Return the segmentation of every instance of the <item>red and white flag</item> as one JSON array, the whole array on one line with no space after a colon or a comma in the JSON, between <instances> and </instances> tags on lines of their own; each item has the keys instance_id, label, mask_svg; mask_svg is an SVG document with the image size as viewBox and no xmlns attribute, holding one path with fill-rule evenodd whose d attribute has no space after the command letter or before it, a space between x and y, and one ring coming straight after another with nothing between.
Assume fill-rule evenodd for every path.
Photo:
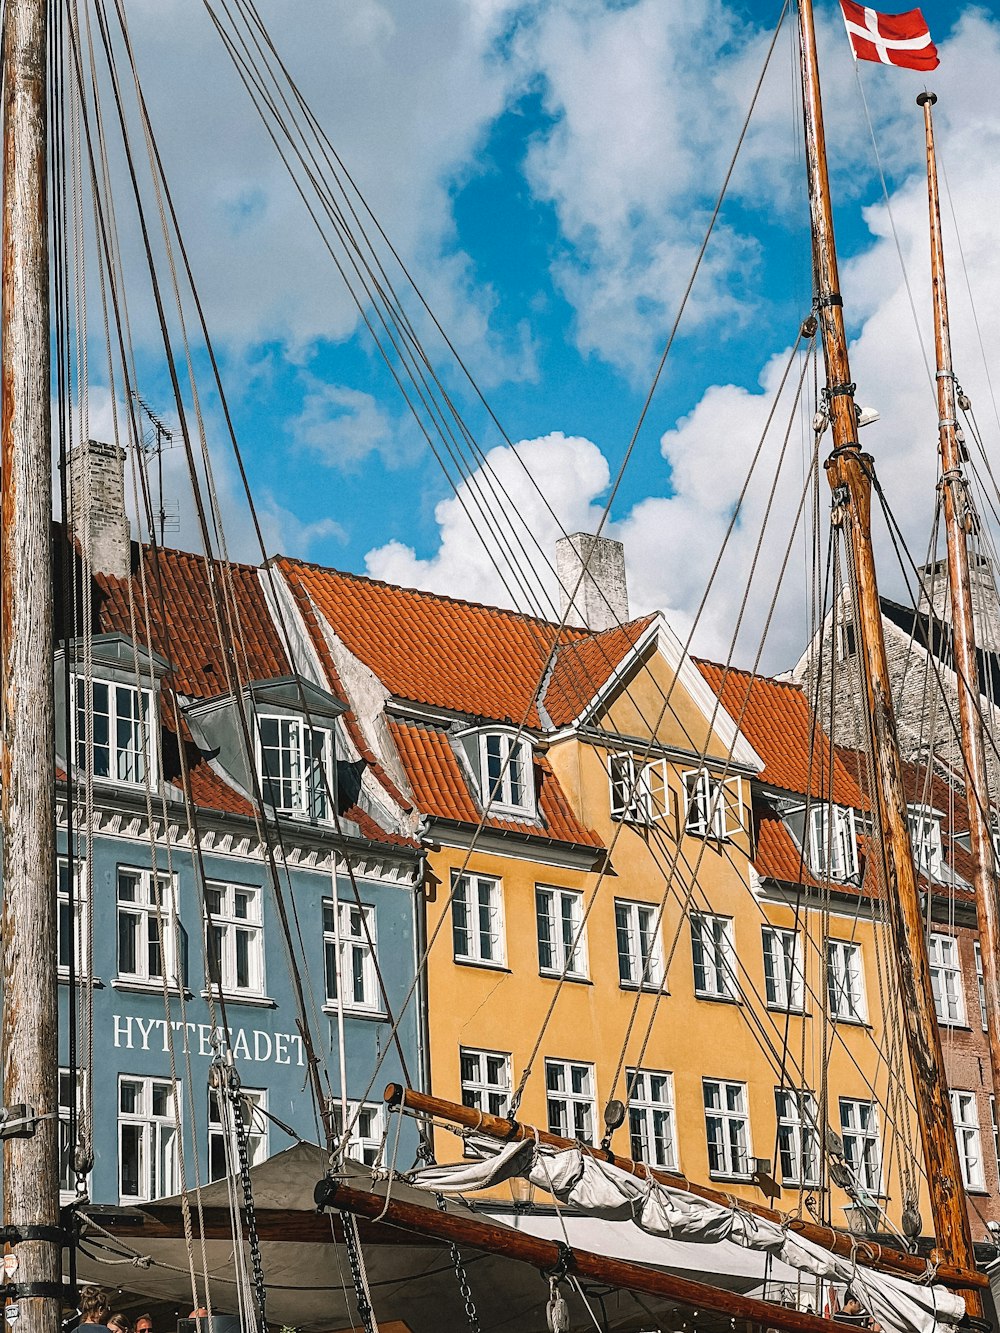
<instances>
[{"instance_id":1,"label":"red and white flag","mask_svg":"<svg viewBox=\"0 0 1000 1333\"><path fill-rule=\"evenodd\" d=\"M939 65L937 50L932 41L928 26L920 10L914 9L901 14L888 15L849 0L840 0L847 32L855 59L867 60L918 70L931 70Z\"/></svg>"}]
</instances>

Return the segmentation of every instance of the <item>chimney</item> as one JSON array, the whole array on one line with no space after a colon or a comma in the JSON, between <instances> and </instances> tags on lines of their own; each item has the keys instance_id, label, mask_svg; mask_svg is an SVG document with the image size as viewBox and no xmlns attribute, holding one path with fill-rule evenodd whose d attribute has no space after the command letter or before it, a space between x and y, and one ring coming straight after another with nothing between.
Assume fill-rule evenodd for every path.
<instances>
[{"instance_id":1,"label":"chimney","mask_svg":"<svg viewBox=\"0 0 1000 1333\"><path fill-rule=\"evenodd\" d=\"M628 620L629 612L623 543L614 540L585 533L577 533L560 539L556 542L556 571L560 583L561 609L564 615L572 597L574 605L568 618L569 623L582 624L596 633ZM581 580L581 573L586 563L586 571Z\"/></svg>"},{"instance_id":2,"label":"chimney","mask_svg":"<svg viewBox=\"0 0 1000 1333\"><path fill-rule=\"evenodd\" d=\"M1000 605L994 568L991 560L985 555L970 552L970 589L972 598L974 629L978 649L994 653L1000 651ZM918 610L925 614L932 611L936 618L949 625L952 619L947 561L942 559L920 568L921 583ZM926 595L929 588L932 596Z\"/></svg>"},{"instance_id":3,"label":"chimney","mask_svg":"<svg viewBox=\"0 0 1000 1333\"><path fill-rule=\"evenodd\" d=\"M70 528L93 572L121 579L128 577L131 569L130 546L130 527L124 504L124 469L125 451L116 444L87 440L72 451L69 458L69 496Z\"/></svg>"}]
</instances>

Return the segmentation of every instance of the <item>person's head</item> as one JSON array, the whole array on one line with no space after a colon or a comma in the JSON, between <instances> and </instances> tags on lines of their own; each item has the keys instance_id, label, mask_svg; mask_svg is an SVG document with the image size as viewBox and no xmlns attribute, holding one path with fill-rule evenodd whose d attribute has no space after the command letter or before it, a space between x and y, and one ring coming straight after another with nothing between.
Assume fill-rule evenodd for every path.
<instances>
[{"instance_id":1,"label":"person's head","mask_svg":"<svg viewBox=\"0 0 1000 1333\"><path fill-rule=\"evenodd\" d=\"M153 1325L152 1316L148 1313L144 1313L137 1316L134 1325L134 1333L153 1333Z\"/></svg>"},{"instance_id":2,"label":"person's head","mask_svg":"<svg viewBox=\"0 0 1000 1333\"><path fill-rule=\"evenodd\" d=\"M107 1326L115 1333L132 1333L131 1326L127 1318L119 1312L107 1319Z\"/></svg>"},{"instance_id":3,"label":"person's head","mask_svg":"<svg viewBox=\"0 0 1000 1333\"><path fill-rule=\"evenodd\" d=\"M844 1303L842 1307L842 1313L849 1315L855 1315L861 1312L861 1306L859 1301L851 1289L848 1288L845 1292Z\"/></svg>"},{"instance_id":4,"label":"person's head","mask_svg":"<svg viewBox=\"0 0 1000 1333\"><path fill-rule=\"evenodd\" d=\"M81 1291L80 1298L81 1323L106 1324L111 1313L110 1301L107 1292L102 1288L95 1286L88 1286Z\"/></svg>"}]
</instances>

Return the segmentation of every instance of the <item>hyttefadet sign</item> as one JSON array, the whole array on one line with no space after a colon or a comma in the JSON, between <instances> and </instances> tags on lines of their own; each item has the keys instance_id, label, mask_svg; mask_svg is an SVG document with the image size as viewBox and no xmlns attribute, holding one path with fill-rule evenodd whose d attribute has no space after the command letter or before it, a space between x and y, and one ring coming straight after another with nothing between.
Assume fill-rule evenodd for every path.
<instances>
[{"instance_id":1,"label":"hyttefadet sign","mask_svg":"<svg viewBox=\"0 0 1000 1333\"><path fill-rule=\"evenodd\" d=\"M216 1052L211 1039L219 1030L211 1024L153 1019L146 1020L136 1016L114 1014L114 1047L120 1049L169 1052L170 1030L183 1042L182 1050L210 1059ZM298 1034L236 1028L229 1030L227 1046L239 1062L305 1066L302 1038Z\"/></svg>"}]
</instances>

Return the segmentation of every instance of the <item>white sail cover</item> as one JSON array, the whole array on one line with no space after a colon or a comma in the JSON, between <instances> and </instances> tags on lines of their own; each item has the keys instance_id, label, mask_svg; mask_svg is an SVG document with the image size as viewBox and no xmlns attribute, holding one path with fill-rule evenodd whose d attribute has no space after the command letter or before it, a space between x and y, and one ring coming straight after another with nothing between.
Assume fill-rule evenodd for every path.
<instances>
[{"instance_id":1,"label":"white sail cover","mask_svg":"<svg viewBox=\"0 0 1000 1333\"><path fill-rule=\"evenodd\" d=\"M633 1223L649 1234L702 1243L728 1240L753 1250L764 1252L813 1277L848 1285L887 1333L945 1333L966 1313L963 1299L940 1284L925 1284L860 1266L779 1225L734 1206L729 1208L648 1177L639 1177L574 1148L557 1151L528 1140L503 1145L477 1135L469 1141L483 1160L431 1166L414 1172L407 1178L415 1187L442 1194L461 1194L486 1188L519 1176L585 1215Z\"/></svg>"}]
</instances>

